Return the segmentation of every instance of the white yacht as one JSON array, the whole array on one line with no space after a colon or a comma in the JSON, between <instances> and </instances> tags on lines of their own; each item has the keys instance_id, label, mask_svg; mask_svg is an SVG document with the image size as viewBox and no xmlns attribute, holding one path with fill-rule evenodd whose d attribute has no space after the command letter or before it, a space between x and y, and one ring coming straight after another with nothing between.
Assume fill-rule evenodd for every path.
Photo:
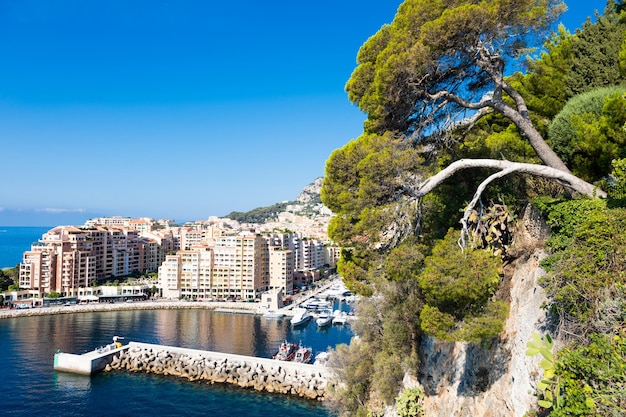
<instances>
[{"instance_id":1,"label":"white yacht","mask_svg":"<svg viewBox=\"0 0 626 417\"><path fill-rule=\"evenodd\" d=\"M274 310L269 309L263 313L263 317L268 318L282 318L284 315L284 313L280 311Z\"/></svg>"},{"instance_id":2,"label":"white yacht","mask_svg":"<svg viewBox=\"0 0 626 417\"><path fill-rule=\"evenodd\" d=\"M347 314L342 311L336 310L332 312L333 320L332 319L333 324L336 324L342 325L346 324L347 318Z\"/></svg>"},{"instance_id":3,"label":"white yacht","mask_svg":"<svg viewBox=\"0 0 626 417\"><path fill-rule=\"evenodd\" d=\"M327 309L323 309L325 310L321 310L316 321L318 327L324 327L331 324L333 321L333 316L331 311Z\"/></svg>"},{"instance_id":4,"label":"white yacht","mask_svg":"<svg viewBox=\"0 0 626 417\"><path fill-rule=\"evenodd\" d=\"M296 308L292 311L294 312L294 316L292 317L291 322L292 327L302 325L308 322L312 317L306 308Z\"/></svg>"}]
</instances>

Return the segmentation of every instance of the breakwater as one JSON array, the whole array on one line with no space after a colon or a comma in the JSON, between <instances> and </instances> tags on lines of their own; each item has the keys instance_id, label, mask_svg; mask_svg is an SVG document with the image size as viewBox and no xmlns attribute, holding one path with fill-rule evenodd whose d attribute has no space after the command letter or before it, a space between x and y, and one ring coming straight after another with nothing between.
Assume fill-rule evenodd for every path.
<instances>
[{"instance_id":1,"label":"breakwater","mask_svg":"<svg viewBox=\"0 0 626 417\"><path fill-rule=\"evenodd\" d=\"M327 368L320 366L238 355L142 343L131 342L128 348L115 355L104 371L125 370L133 372L143 372L180 377L193 381L205 381L209 383L226 383L252 389L274 393L288 394L320 401L327 399L327 390L332 383L331 371Z\"/></svg>"}]
</instances>

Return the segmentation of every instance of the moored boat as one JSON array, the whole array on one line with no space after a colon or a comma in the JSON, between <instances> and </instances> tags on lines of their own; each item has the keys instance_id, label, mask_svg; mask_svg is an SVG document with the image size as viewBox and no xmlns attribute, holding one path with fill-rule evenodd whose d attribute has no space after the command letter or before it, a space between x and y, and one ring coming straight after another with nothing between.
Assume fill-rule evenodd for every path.
<instances>
[{"instance_id":1,"label":"moored boat","mask_svg":"<svg viewBox=\"0 0 626 417\"><path fill-rule=\"evenodd\" d=\"M298 348L298 344L287 342L285 339L281 344L277 353L272 356L273 359L285 361L289 361L293 360L295 355Z\"/></svg>"},{"instance_id":2,"label":"moored boat","mask_svg":"<svg viewBox=\"0 0 626 417\"><path fill-rule=\"evenodd\" d=\"M312 298L301 304L301 307L303 307L307 309L314 310L326 309L331 307L331 303L325 300L323 300L319 298Z\"/></svg>"},{"instance_id":3,"label":"moored boat","mask_svg":"<svg viewBox=\"0 0 626 417\"><path fill-rule=\"evenodd\" d=\"M333 316L331 311L327 309L323 309L325 310L321 310L316 321L318 327L324 327L330 325L333 321Z\"/></svg>"},{"instance_id":4,"label":"moored boat","mask_svg":"<svg viewBox=\"0 0 626 417\"><path fill-rule=\"evenodd\" d=\"M268 318L282 318L284 315L285 314L281 312L276 310L267 310L264 314L263 312L263 317Z\"/></svg>"},{"instance_id":5,"label":"moored boat","mask_svg":"<svg viewBox=\"0 0 626 417\"><path fill-rule=\"evenodd\" d=\"M333 324L336 324L341 325L346 324L347 319L347 315L344 311L335 310L332 315L333 317L333 321L332 319Z\"/></svg>"},{"instance_id":6,"label":"moored boat","mask_svg":"<svg viewBox=\"0 0 626 417\"><path fill-rule=\"evenodd\" d=\"M304 347L300 344L294 355L293 362L304 363L311 363L313 358L312 349L307 347Z\"/></svg>"},{"instance_id":7,"label":"moored boat","mask_svg":"<svg viewBox=\"0 0 626 417\"><path fill-rule=\"evenodd\" d=\"M293 328L294 327L302 325L308 323L308 322L312 317L306 308L296 308L292 311L294 311L294 315L291 320L291 324Z\"/></svg>"}]
</instances>

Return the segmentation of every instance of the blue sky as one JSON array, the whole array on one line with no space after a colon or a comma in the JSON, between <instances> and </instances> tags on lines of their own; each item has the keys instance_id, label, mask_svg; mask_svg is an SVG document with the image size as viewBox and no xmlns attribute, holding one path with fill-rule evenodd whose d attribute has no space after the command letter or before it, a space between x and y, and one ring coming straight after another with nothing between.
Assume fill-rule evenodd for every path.
<instances>
[{"instance_id":1,"label":"blue sky","mask_svg":"<svg viewBox=\"0 0 626 417\"><path fill-rule=\"evenodd\" d=\"M0 225L41 225L80 224L94 216L116 216L167 218L182 221L203 219L295 199L302 188L324 173L325 162L331 152L360 135L364 116L349 102L343 88L353 69L358 48L385 23L390 23L401 1L381 0L322 0L315 2L281 1L265 2L241 0L237 2L117 0L0 0L0 148L2 176L0 182ZM568 1L569 9L562 19L572 32L597 8L602 11L605 1Z\"/></svg>"}]
</instances>

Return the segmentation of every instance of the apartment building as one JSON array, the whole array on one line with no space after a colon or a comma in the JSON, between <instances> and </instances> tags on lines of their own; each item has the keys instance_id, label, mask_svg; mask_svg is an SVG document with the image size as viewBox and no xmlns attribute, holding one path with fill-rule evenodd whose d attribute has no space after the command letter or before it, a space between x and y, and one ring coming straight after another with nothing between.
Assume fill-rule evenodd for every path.
<instances>
[{"instance_id":1,"label":"apartment building","mask_svg":"<svg viewBox=\"0 0 626 417\"><path fill-rule=\"evenodd\" d=\"M255 298L268 289L269 282L268 251L267 240L259 235L239 235L237 236L223 236L215 238L214 249L213 285L212 296L220 298L234 298L246 299Z\"/></svg>"},{"instance_id":2,"label":"apartment building","mask_svg":"<svg viewBox=\"0 0 626 417\"><path fill-rule=\"evenodd\" d=\"M23 261L20 265L20 271L19 280L20 288L38 291L41 296L47 293L56 292L68 296L74 295L77 288L89 286L95 281L97 276L96 265L96 259L92 251L93 247L93 238L85 231L75 227L62 226L52 229L44 234L38 243L32 246L30 251L24 253Z\"/></svg>"},{"instance_id":3,"label":"apartment building","mask_svg":"<svg viewBox=\"0 0 626 417\"><path fill-rule=\"evenodd\" d=\"M213 248L206 246L197 246L186 250L180 250L171 255L167 255L165 260L159 268L159 281L162 291L162 296L166 298L171 298L204 299L211 298L213 258Z\"/></svg>"},{"instance_id":4,"label":"apartment building","mask_svg":"<svg viewBox=\"0 0 626 417\"><path fill-rule=\"evenodd\" d=\"M141 241L138 231L116 226L92 226L88 227L60 226L50 230L23 255L23 261L20 265L19 288L37 291L40 297L53 292L57 292L64 296L75 296L78 289L92 286L97 280L125 276L138 272L144 272L156 269L164 257L164 253L149 240Z\"/></svg>"},{"instance_id":5,"label":"apartment building","mask_svg":"<svg viewBox=\"0 0 626 417\"><path fill-rule=\"evenodd\" d=\"M163 296L169 298L186 297L192 299L222 298L245 299L256 298L268 288L269 282L268 245L264 237L253 235L217 236L211 245L201 245L193 246L186 250L180 250L172 255L167 255L166 259L159 269L159 279Z\"/></svg>"},{"instance_id":6,"label":"apartment building","mask_svg":"<svg viewBox=\"0 0 626 417\"><path fill-rule=\"evenodd\" d=\"M282 293L288 295L293 294L293 283L294 261L293 251L284 248L280 246L269 247L269 289L282 289Z\"/></svg>"}]
</instances>

